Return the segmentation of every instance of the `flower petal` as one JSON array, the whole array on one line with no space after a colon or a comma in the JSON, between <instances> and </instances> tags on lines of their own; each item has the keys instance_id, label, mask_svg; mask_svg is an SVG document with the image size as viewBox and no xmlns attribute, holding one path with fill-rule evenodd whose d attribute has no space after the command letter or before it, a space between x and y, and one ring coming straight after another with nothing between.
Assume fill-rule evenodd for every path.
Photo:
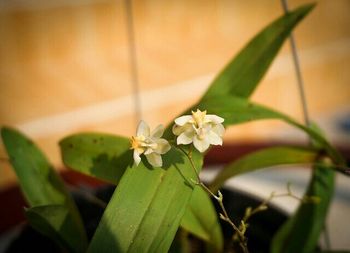
<instances>
[{"instance_id":1,"label":"flower petal","mask_svg":"<svg viewBox=\"0 0 350 253\"><path fill-rule=\"evenodd\" d=\"M141 136L148 137L150 136L150 129L146 122L145 122L141 120L138 126L137 131L137 136Z\"/></svg>"},{"instance_id":2,"label":"flower petal","mask_svg":"<svg viewBox=\"0 0 350 253\"><path fill-rule=\"evenodd\" d=\"M154 152L152 148L147 148L147 150L143 153L146 155L150 154L150 153Z\"/></svg>"},{"instance_id":3,"label":"flower petal","mask_svg":"<svg viewBox=\"0 0 350 253\"><path fill-rule=\"evenodd\" d=\"M225 121L224 120L224 119L216 115L209 114L205 116L205 121L208 122L213 122L217 124L219 124Z\"/></svg>"},{"instance_id":4,"label":"flower petal","mask_svg":"<svg viewBox=\"0 0 350 253\"><path fill-rule=\"evenodd\" d=\"M155 152L159 154L164 154L169 151L171 147L168 141L162 138L158 139L154 142L157 144L157 147L158 148L154 149L154 153Z\"/></svg>"},{"instance_id":5,"label":"flower petal","mask_svg":"<svg viewBox=\"0 0 350 253\"><path fill-rule=\"evenodd\" d=\"M212 145L222 145L222 138L213 131L209 131L207 134L207 138L208 142Z\"/></svg>"},{"instance_id":6,"label":"flower petal","mask_svg":"<svg viewBox=\"0 0 350 253\"><path fill-rule=\"evenodd\" d=\"M172 131L174 135L178 135L177 136L186 131L192 131L193 128L191 124L186 124L183 126L179 126L175 124L176 125L173 125Z\"/></svg>"},{"instance_id":7,"label":"flower petal","mask_svg":"<svg viewBox=\"0 0 350 253\"><path fill-rule=\"evenodd\" d=\"M185 125L188 121L192 120L192 116L190 115L185 115L180 117L179 117L175 119L175 123L180 126L181 126Z\"/></svg>"},{"instance_id":8,"label":"flower petal","mask_svg":"<svg viewBox=\"0 0 350 253\"><path fill-rule=\"evenodd\" d=\"M160 155L154 152L153 153L146 155L147 161L154 167L161 167L162 165L162 159Z\"/></svg>"},{"instance_id":9,"label":"flower petal","mask_svg":"<svg viewBox=\"0 0 350 253\"><path fill-rule=\"evenodd\" d=\"M202 152L206 151L209 147L210 144L207 138L201 139L199 139L196 135L193 140L193 143L195 147L198 151Z\"/></svg>"},{"instance_id":10,"label":"flower petal","mask_svg":"<svg viewBox=\"0 0 350 253\"><path fill-rule=\"evenodd\" d=\"M151 137L154 138L159 138L163 135L164 131L164 126L162 125L158 125L151 133Z\"/></svg>"},{"instance_id":11,"label":"flower petal","mask_svg":"<svg viewBox=\"0 0 350 253\"><path fill-rule=\"evenodd\" d=\"M194 132L195 131L186 131L188 132L184 132L180 134L177 138L177 145L184 144L182 145L186 145L189 144L193 142Z\"/></svg>"},{"instance_id":12,"label":"flower petal","mask_svg":"<svg viewBox=\"0 0 350 253\"><path fill-rule=\"evenodd\" d=\"M140 154L136 151L138 150L134 150L133 154L133 158L136 165L137 166L138 166L141 160Z\"/></svg>"},{"instance_id":13,"label":"flower petal","mask_svg":"<svg viewBox=\"0 0 350 253\"><path fill-rule=\"evenodd\" d=\"M217 134L217 135L222 136L224 135L225 129L223 125L222 124L219 124L212 126L212 131Z\"/></svg>"}]
</instances>

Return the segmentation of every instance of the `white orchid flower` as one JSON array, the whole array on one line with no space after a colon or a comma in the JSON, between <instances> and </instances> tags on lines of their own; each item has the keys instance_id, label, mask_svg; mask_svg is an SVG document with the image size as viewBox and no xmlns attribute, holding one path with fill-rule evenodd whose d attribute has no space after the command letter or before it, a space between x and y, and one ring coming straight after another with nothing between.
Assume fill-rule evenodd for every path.
<instances>
[{"instance_id":1,"label":"white orchid flower","mask_svg":"<svg viewBox=\"0 0 350 253\"><path fill-rule=\"evenodd\" d=\"M163 134L165 128L161 125L157 126L151 133L149 126L144 121L140 121L137 130L136 136L132 136L131 141L131 147L134 151L133 156L135 164L137 165L140 163L141 159L140 155L143 154L146 156L148 162L154 167L162 167L162 160L161 155L169 151L171 147L167 140L160 138Z\"/></svg>"},{"instance_id":2,"label":"white orchid flower","mask_svg":"<svg viewBox=\"0 0 350 253\"><path fill-rule=\"evenodd\" d=\"M186 145L192 143L198 151L203 152L207 150L210 145L222 145L222 137L225 131L224 126L220 123L224 122L224 119L218 116L214 115L206 114L206 111L201 112L198 108L196 112L192 111L192 115L186 115L175 119L175 124L172 129L173 133L177 136L177 144L180 145L181 144Z\"/></svg>"}]
</instances>

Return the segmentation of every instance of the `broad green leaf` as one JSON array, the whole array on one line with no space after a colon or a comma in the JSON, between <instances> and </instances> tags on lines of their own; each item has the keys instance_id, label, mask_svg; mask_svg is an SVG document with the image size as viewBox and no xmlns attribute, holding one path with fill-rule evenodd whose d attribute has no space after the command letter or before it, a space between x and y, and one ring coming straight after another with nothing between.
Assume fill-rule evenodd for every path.
<instances>
[{"instance_id":1,"label":"broad green leaf","mask_svg":"<svg viewBox=\"0 0 350 253\"><path fill-rule=\"evenodd\" d=\"M329 165L323 164L319 160L314 167L312 178L307 190L306 196L315 196L320 198L320 203L302 203L299 207L295 215L288 220L280 229L275 236L272 243L271 252L274 253L293 253L297 252L302 253L310 253L314 252L318 242L320 234L323 230L325 221L334 189L335 172Z\"/></svg>"},{"instance_id":2,"label":"broad green leaf","mask_svg":"<svg viewBox=\"0 0 350 253\"><path fill-rule=\"evenodd\" d=\"M223 95L218 98L212 98L205 100L198 104L198 108L208 110L208 113L219 115L225 119L224 124L227 126L256 120L269 119L275 119L282 120L291 125L298 128L303 131L307 134L322 147L335 162L339 163L343 163L343 158L339 154L329 143L325 138L316 131L309 127L305 126L288 116L284 114L260 105L250 102L246 99L240 98L235 96L227 95L225 96Z\"/></svg>"},{"instance_id":3,"label":"broad green leaf","mask_svg":"<svg viewBox=\"0 0 350 253\"><path fill-rule=\"evenodd\" d=\"M81 246L75 250L78 251L87 247L87 240L81 218L73 200L65 187L63 182L45 156L33 142L21 133L11 128L3 127L1 131L3 142L9 156L12 165L18 178L21 189L27 201L31 207L46 205L63 205L67 207L76 228L77 235L76 233L75 237L80 239Z\"/></svg>"},{"instance_id":4,"label":"broad green leaf","mask_svg":"<svg viewBox=\"0 0 350 253\"><path fill-rule=\"evenodd\" d=\"M38 231L54 240L57 244L62 245L71 252L79 253L80 252L85 252L87 246L81 243L81 238L76 235L80 233L77 227L68 208L63 205L46 205L44 206L37 206L30 208L25 211L26 216L32 226Z\"/></svg>"},{"instance_id":5,"label":"broad green leaf","mask_svg":"<svg viewBox=\"0 0 350 253\"><path fill-rule=\"evenodd\" d=\"M222 169L212 182L209 188L214 192L221 188L225 181L230 178L240 174L251 172L256 170L278 165L292 164L313 163L318 155L317 151L309 149L297 147L273 147L264 149L248 154L229 164Z\"/></svg>"},{"instance_id":6,"label":"broad green leaf","mask_svg":"<svg viewBox=\"0 0 350 253\"><path fill-rule=\"evenodd\" d=\"M107 134L89 133L83 133L70 136L63 139L60 143L61 152L63 161L66 166L81 173L91 176L113 183L117 184L122 176L127 166L133 162L132 153L130 150L130 141L126 138Z\"/></svg>"},{"instance_id":7,"label":"broad green leaf","mask_svg":"<svg viewBox=\"0 0 350 253\"><path fill-rule=\"evenodd\" d=\"M229 94L247 98L251 95L255 88L266 72L282 45L293 29L311 10L314 6L314 4L307 4L290 12L276 20L265 28L250 41L226 67L216 78L207 91L204 96L203 99Z\"/></svg>"},{"instance_id":8,"label":"broad green leaf","mask_svg":"<svg viewBox=\"0 0 350 253\"><path fill-rule=\"evenodd\" d=\"M137 166L128 167L123 176L105 211L100 223L88 248L88 252L110 252L112 248L116 252L132 253L130 252L167 252L173 240L193 191L193 184L190 180L196 178L192 168L187 158L183 153L173 147L170 151L163 156L163 168L153 168L144 161ZM201 168L202 162L201 157L194 151L194 159L197 169Z\"/></svg>"},{"instance_id":9,"label":"broad green leaf","mask_svg":"<svg viewBox=\"0 0 350 253\"><path fill-rule=\"evenodd\" d=\"M182 219L181 224L182 227L202 239L209 242L209 246L213 248L212 252L221 252L223 247L223 237L220 225L218 221L218 215L207 193L200 187L196 186L194 190L189 204L186 212Z\"/></svg>"},{"instance_id":10,"label":"broad green leaf","mask_svg":"<svg viewBox=\"0 0 350 253\"><path fill-rule=\"evenodd\" d=\"M120 179L125 171L128 164L132 164L132 158L129 141L125 138L117 136L93 133L87 134L78 134L67 137L60 142L62 157L65 165L79 172L111 183L118 184ZM184 216L192 219L186 218L186 222L181 224L186 226L186 230L200 238L209 240L214 245L219 248L222 243L221 232L214 236L212 228L214 224L210 227L200 227L197 225L204 222L197 218L203 218L203 213L207 214L208 219L217 220L217 213L213 212L214 208L209 198L195 193L199 191L195 190ZM197 205L199 201L203 201L203 207ZM218 221L216 227L219 226ZM197 195L200 200L197 200Z\"/></svg>"}]
</instances>

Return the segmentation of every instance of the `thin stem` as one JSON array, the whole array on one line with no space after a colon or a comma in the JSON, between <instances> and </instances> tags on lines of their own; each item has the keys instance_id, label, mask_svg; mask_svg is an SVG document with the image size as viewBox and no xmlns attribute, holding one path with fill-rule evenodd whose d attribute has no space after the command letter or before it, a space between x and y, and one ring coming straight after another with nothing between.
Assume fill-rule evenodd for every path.
<instances>
[{"instance_id":1,"label":"thin stem","mask_svg":"<svg viewBox=\"0 0 350 253\"><path fill-rule=\"evenodd\" d=\"M294 38L293 33L290 33L289 40L294 64L297 81L299 92L300 97L302 105L304 120L305 124L310 127L310 119L307 106L307 102L305 92L304 86L304 82L302 76L299 57L298 56L296 43ZM289 11L288 8L288 4L287 0L281 0L282 7L286 15Z\"/></svg>"},{"instance_id":2,"label":"thin stem","mask_svg":"<svg viewBox=\"0 0 350 253\"><path fill-rule=\"evenodd\" d=\"M135 112L136 118L135 117L136 122L136 126L138 123L142 118L141 101L139 91L139 81L138 66L136 50L136 43L135 36L133 15L132 0L125 0L126 20L128 40L129 49L130 67L131 77L134 99Z\"/></svg>"},{"instance_id":3,"label":"thin stem","mask_svg":"<svg viewBox=\"0 0 350 253\"><path fill-rule=\"evenodd\" d=\"M290 197L302 202L313 201L312 198L313 197L309 197L301 198L293 194L292 190L291 189L291 185L289 182L287 185L287 192L285 193L275 194L277 193L272 192L268 198L266 199L259 205L253 209L249 208L247 208L244 216L242 220L244 225L246 226L247 223L250 218L257 213L267 210L268 207L267 207L270 202L275 198L288 197ZM239 229L242 230L242 229L241 225Z\"/></svg>"},{"instance_id":4,"label":"thin stem","mask_svg":"<svg viewBox=\"0 0 350 253\"><path fill-rule=\"evenodd\" d=\"M220 213L220 219L224 220L226 222L231 225L235 232L238 236L238 238L240 242L239 244L242 249L244 253L249 253L249 251L247 245L247 240L244 234L245 230L241 231L234 223L229 216L227 211L223 203L223 197L222 193L218 190L218 195L215 195L201 180L198 172L192 158L192 149L190 149L188 153L180 147L176 147L179 149L186 155L190 162L192 168L197 178L197 182L193 180L196 185L199 185L210 195L218 202L222 211L222 213Z\"/></svg>"}]
</instances>

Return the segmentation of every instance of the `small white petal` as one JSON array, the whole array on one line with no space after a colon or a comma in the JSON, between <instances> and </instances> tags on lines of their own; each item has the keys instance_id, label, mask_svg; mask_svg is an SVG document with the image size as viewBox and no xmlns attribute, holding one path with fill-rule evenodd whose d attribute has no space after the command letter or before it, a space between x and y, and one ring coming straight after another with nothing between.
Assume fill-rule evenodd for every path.
<instances>
[{"instance_id":1,"label":"small white petal","mask_svg":"<svg viewBox=\"0 0 350 253\"><path fill-rule=\"evenodd\" d=\"M207 134L207 138L209 143L212 145L222 145L222 138L215 133L216 132L210 131Z\"/></svg>"},{"instance_id":2,"label":"small white petal","mask_svg":"<svg viewBox=\"0 0 350 253\"><path fill-rule=\"evenodd\" d=\"M136 165L136 166L139 165L139 164L141 160L141 158L138 152L136 151L138 150L134 150L133 154L133 158Z\"/></svg>"},{"instance_id":3,"label":"small white petal","mask_svg":"<svg viewBox=\"0 0 350 253\"><path fill-rule=\"evenodd\" d=\"M147 161L154 167L161 167L162 165L162 159L160 155L154 152L153 153L146 155Z\"/></svg>"},{"instance_id":4,"label":"small white petal","mask_svg":"<svg viewBox=\"0 0 350 253\"><path fill-rule=\"evenodd\" d=\"M186 131L188 132L184 132L180 134L177 138L177 145L184 144L182 145L186 145L189 144L193 142L194 132L195 131Z\"/></svg>"},{"instance_id":5,"label":"small white petal","mask_svg":"<svg viewBox=\"0 0 350 253\"><path fill-rule=\"evenodd\" d=\"M154 138L159 138L163 135L164 131L164 126L162 125L158 125L151 133L151 137Z\"/></svg>"},{"instance_id":6,"label":"small white petal","mask_svg":"<svg viewBox=\"0 0 350 253\"><path fill-rule=\"evenodd\" d=\"M142 121L140 121L140 122L137 129L137 136L141 136L148 137L150 136L150 129L146 122Z\"/></svg>"},{"instance_id":7,"label":"small white petal","mask_svg":"<svg viewBox=\"0 0 350 253\"><path fill-rule=\"evenodd\" d=\"M185 125L188 121L192 120L192 116L190 115L186 115L182 116L178 118L175 119L175 123L180 126L181 126Z\"/></svg>"},{"instance_id":8,"label":"small white petal","mask_svg":"<svg viewBox=\"0 0 350 253\"><path fill-rule=\"evenodd\" d=\"M186 124L182 126L179 126L175 124L176 125L173 125L172 131L174 134L175 135L179 135L184 132L188 131L192 131L193 127L192 128L192 124Z\"/></svg>"},{"instance_id":9,"label":"small white petal","mask_svg":"<svg viewBox=\"0 0 350 253\"><path fill-rule=\"evenodd\" d=\"M150 154L150 153L154 152L153 149L149 148L143 153L146 155Z\"/></svg>"},{"instance_id":10,"label":"small white petal","mask_svg":"<svg viewBox=\"0 0 350 253\"><path fill-rule=\"evenodd\" d=\"M224 135L225 129L223 125L221 124L216 124L218 125L214 125L212 128L212 131L216 133L218 135L222 137Z\"/></svg>"},{"instance_id":11,"label":"small white petal","mask_svg":"<svg viewBox=\"0 0 350 253\"><path fill-rule=\"evenodd\" d=\"M211 114L205 116L205 121L208 122L213 122L219 124L225 121L224 120L224 119L216 115L209 115Z\"/></svg>"},{"instance_id":12,"label":"small white petal","mask_svg":"<svg viewBox=\"0 0 350 253\"><path fill-rule=\"evenodd\" d=\"M171 147L167 140L166 140L162 138L158 139L154 142L157 144L157 148L153 150L155 151L154 152L158 153L159 154L164 154L169 151Z\"/></svg>"},{"instance_id":13,"label":"small white petal","mask_svg":"<svg viewBox=\"0 0 350 253\"><path fill-rule=\"evenodd\" d=\"M208 142L207 138L201 139L199 139L196 135L193 140L193 143L195 147L198 151L202 152L206 151L209 147L210 143Z\"/></svg>"}]
</instances>

